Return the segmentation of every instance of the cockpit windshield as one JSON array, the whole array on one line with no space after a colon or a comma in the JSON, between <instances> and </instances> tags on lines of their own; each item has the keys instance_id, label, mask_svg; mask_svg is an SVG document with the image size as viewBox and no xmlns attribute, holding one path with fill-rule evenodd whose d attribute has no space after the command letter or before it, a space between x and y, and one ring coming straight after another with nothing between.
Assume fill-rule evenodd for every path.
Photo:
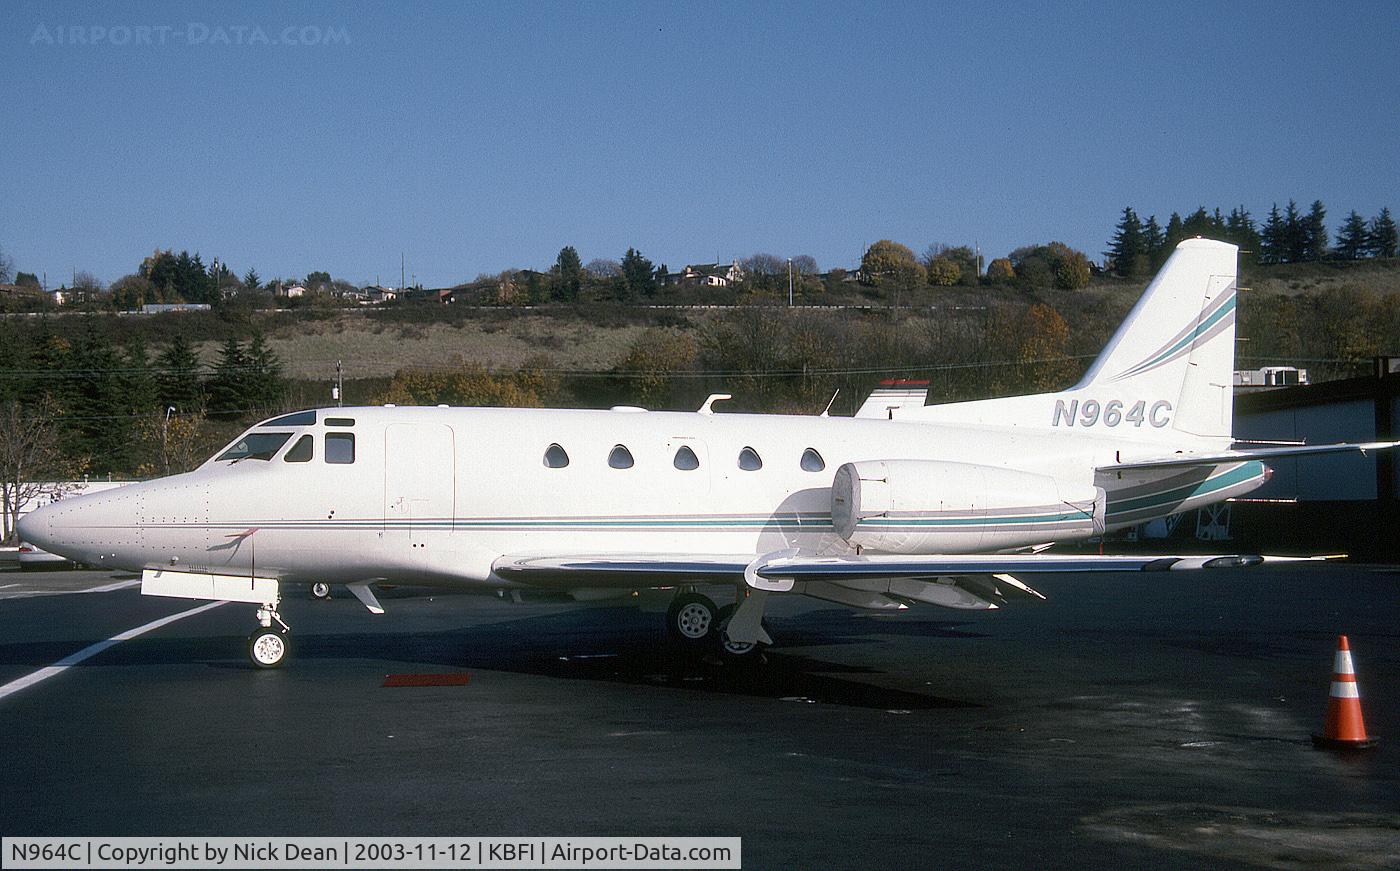
<instances>
[{"instance_id":1,"label":"cockpit windshield","mask_svg":"<svg viewBox=\"0 0 1400 871\"><path fill-rule=\"evenodd\" d=\"M252 431L245 434L216 459L222 461L251 459L269 461L277 452L292 436L292 432L268 432Z\"/></svg>"}]
</instances>

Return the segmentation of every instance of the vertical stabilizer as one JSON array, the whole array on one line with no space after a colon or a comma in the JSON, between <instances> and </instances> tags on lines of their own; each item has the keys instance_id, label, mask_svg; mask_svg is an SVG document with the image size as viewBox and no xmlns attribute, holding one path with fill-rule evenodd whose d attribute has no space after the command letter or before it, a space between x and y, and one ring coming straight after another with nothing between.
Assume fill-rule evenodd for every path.
<instances>
[{"instance_id":1,"label":"vertical stabilizer","mask_svg":"<svg viewBox=\"0 0 1400 871\"><path fill-rule=\"evenodd\" d=\"M1215 440L1230 439L1232 431L1237 245L1199 238L1181 242L1081 381L1067 391L899 410L895 417L929 422L1058 429L1178 444L1184 436Z\"/></svg>"},{"instance_id":2,"label":"vertical stabilizer","mask_svg":"<svg viewBox=\"0 0 1400 871\"><path fill-rule=\"evenodd\" d=\"M1236 245L1204 239L1182 241L1074 391L1117 395L1171 403L1171 429L1203 437L1230 437L1232 422L1237 254Z\"/></svg>"}]
</instances>

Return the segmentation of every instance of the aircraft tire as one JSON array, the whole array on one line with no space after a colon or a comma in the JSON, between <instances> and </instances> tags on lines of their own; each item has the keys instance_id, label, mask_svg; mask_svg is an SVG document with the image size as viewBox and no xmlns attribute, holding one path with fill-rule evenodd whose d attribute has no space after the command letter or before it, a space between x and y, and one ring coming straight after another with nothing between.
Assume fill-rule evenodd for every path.
<instances>
[{"instance_id":1,"label":"aircraft tire","mask_svg":"<svg viewBox=\"0 0 1400 871\"><path fill-rule=\"evenodd\" d=\"M668 636L682 645L693 647L701 647L712 638L717 621L717 609L715 603L707 597L697 593L682 593L675 596L668 608L666 622Z\"/></svg>"},{"instance_id":2,"label":"aircraft tire","mask_svg":"<svg viewBox=\"0 0 1400 871\"><path fill-rule=\"evenodd\" d=\"M290 650L290 641L288 633L269 627L260 627L249 635L247 652L250 660L255 667L262 669L280 668L285 662Z\"/></svg>"},{"instance_id":3,"label":"aircraft tire","mask_svg":"<svg viewBox=\"0 0 1400 871\"><path fill-rule=\"evenodd\" d=\"M316 582L311 585L310 590L312 598L319 600L327 600L331 598L331 587L329 583L325 582Z\"/></svg>"},{"instance_id":4,"label":"aircraft tire","mask_svg":"<svg viewBox=\"0 0 1400 871\"><path fill-rule=\"evenodd\" d=\"M767 646L761 643L737 644L729 641L726 630L729 622L737 609L737 604L728 604L720 609L716 616L716 624L714 635L720 655L724 661L734 664L754 664L763 662L763 649ZM762 625L766 631L768 627L766 619Z\"/></svg>"}]
</instances>

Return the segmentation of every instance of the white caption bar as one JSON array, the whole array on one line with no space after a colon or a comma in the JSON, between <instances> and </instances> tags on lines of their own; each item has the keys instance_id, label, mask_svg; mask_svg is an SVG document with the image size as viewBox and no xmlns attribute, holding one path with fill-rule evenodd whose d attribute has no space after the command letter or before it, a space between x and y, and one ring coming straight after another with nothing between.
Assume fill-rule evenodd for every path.
<instances>
[{"instance_id":1,"label":"white caption bar","mask_svg":"<svg viewBox=\"0 0 1400 871\"><path fill-rule=\"evenodd\" d=\"M223 868L256 869L579 869L602 868L645 869L741 869L741 837L656 838L591 837L573 838L431 837L279 838L257 837L178 838L0 837L0 867L7 869L200 869Z\"/></svg>"}]
</instances>

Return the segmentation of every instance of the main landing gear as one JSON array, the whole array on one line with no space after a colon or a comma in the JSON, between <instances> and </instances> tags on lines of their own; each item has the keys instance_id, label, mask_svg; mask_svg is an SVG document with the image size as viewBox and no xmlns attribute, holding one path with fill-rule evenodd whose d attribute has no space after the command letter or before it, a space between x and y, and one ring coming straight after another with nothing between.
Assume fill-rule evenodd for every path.
<instances>
[{"instance_id":1,"label":"main landing gear","mask_svg":"<svg viewBox=\"0 0 1400 871\"><path fill-rule=\"evenodd\" d=\"M690 589L684 589L676 594L667 610L666 625L668 636L683 648L695 652L716 652L728 662L753 662L761 659L763 644L734 642L728 636L726 630L738 606L738 601L718 608L711 598Z\"/></svg>"},{"instance_id":2,"label":"main landing gear","mask_svg":"<svg viewBox=\"0 0 1400 871\"><path fill-rule=\"evenodd\" d=\"M253 665L258 668L269 669L281 666L290 652L290 631L288 626L281 618L276 609L278 602L264 604L259 608L256 615L260 626L251 633L248 642L248 655Z\"/></svg>"}]
</instances>

